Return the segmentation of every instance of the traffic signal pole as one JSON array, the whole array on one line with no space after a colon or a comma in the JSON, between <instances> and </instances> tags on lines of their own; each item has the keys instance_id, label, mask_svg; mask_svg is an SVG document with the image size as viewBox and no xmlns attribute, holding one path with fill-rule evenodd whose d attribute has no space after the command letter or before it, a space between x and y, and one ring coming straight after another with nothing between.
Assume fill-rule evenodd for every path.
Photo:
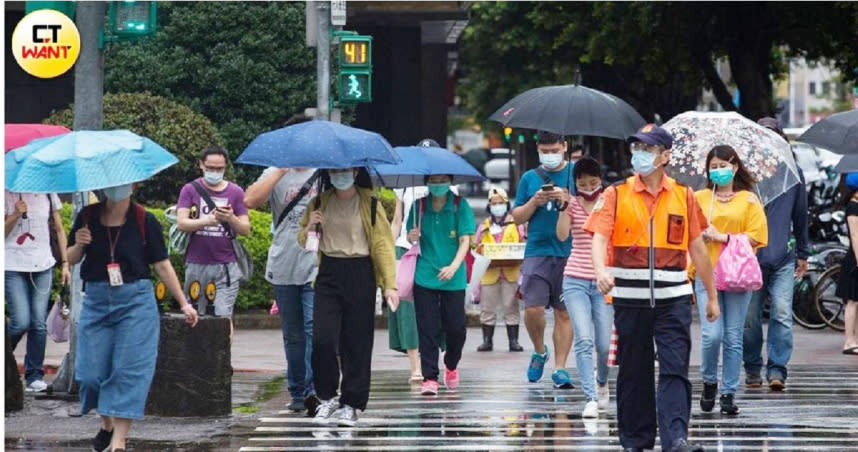
<instances>
[{"instance_id":1,"label":"traffic signal pole","mask_svg":"<svg viewBox=\"0 0 858 452\"><path fill-rule=\"evenodd\" d=\"M329 120L330 116L330 47L331 40L330 29L330 3L327 1L315 1L317 26L316 30L317 34L316 48L317 64L317 119Z\"/></svg>"}]
</instances>

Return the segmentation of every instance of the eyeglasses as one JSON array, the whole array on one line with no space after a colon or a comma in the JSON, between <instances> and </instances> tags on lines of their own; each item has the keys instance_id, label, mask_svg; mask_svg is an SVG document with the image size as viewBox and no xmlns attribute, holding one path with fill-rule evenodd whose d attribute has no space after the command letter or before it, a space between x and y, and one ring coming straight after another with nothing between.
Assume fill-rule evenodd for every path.
<instances>
[{"instance_id":1,"label":"eyeglasses","mask_svg":"<svg viewBox=\"0 0 858 452\"><path fill-rule=\"evenodd\" d=\"M212 167L207 165L203 165L203 166L206 171L215 172L224 172L226 169L226 167Z\"/></svg>"},{"instance_id":2,"label":"eyeglasses","mask_svg":"<svg viewBox=\"0 0 858 452\"><path fill-rule=\"evenodd\" d=\"M644 151L652 153L658 153L662 151L662 146L658 145L649 145L640 141L636 141L630 144L630 150L633 152L640 151Z\"/></svg>"}]
</instances>

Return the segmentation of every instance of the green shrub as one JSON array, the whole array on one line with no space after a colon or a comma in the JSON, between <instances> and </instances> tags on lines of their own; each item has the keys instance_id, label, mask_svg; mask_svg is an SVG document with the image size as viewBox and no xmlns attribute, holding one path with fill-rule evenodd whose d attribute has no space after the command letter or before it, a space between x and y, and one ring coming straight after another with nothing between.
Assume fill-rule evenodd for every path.
<instances>
[{"instance_id":1,"label":"green shrub","mask_svg":"<svg viewBox=\"0 0 858 452\"><path fill-rule=\"evenodd\" d=\"M199 175L198 162L200 152L210 144L223 144L216 128L208 118L173 100L147 93L120 93L104 95L104 129L126 129L152 140L165 148L179 159L178 163L163 171L140 185L135 192L135 196L147 205L171 205L175 203L181 188L186 182ZM66 109L55 112L43 122L50 124L58 124L71 128L73 123L73 105Z\"/></svg>"},{"instance_id":2,"label":"green shrub","mask_svg":"<svg viewBox=\"0 0 858 452\"><path fill-rule=\"evenodd\" d=\"M240 237L239 239L247 248L254 260L254 274L249 282L242 283L236 303L236 312L241 312L253 309L269 309L273 295L273 287L264 278L268 252L271 242L270 228L271 224L271 214L250 210L252 232L249 237ZM165 243L168 239L169 223L164 214L164 210L159 207L145 207L149 212L153 213L162 225ZM169 257L180 281L184 282L185 265L183 256L172 252ZM71 213L72 209L70 204L64 204L62 210L63 222L67 232L71 230ZM60 273L58 269L55 273L54 287L59 287ZM172 297L168 295L169 300L164 303L168 306L173 303ZM157 279L157 275L153 272L153 278Z\"/></svg>"}]
</instances>

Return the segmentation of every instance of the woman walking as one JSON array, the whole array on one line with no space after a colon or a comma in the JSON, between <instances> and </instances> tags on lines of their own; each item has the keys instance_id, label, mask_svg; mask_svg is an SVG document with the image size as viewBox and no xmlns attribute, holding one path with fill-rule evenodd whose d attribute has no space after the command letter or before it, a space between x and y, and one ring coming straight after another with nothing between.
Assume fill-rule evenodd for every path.
<instances>
[{"instance_id":1,"label":"woman walking","mask_svg":"<svg viewBox=\"0 0 858 452\"><path fill-rule=\"evenodd\" d=\"M846 207L846 215L850 241L850 247L849 252L841 265L840 279L837 288L837 296L843 299L846 304L845 313L845 341L842 354L858 356L858 172L854 172L845 177L845 185L851 194Z\"/></svg>"},{"instance_id":2,"label":"woman walking","mask_svg":"<svg viewBox=\"0 0 858 452\"><path fill-rule=\"evenodd\" d=\"M768 237L766 216L761 202L752 192L755 182L752 176L744 166L735 150L725 144L713 148L706 157L707 176L709 183L714 189L706 188L694 194L710 225L703 233L710 259L714 268L723 248L734 235L745 235L754 249L766 246ZM714 408L715 398L719 393L717 372L719 357L723 344L723 358L720 397L720 410L722 414L735 415L740 411L735 404L735 395L738 384L743 354L743 329L752 291L730 292L718 290L718 295L721 317L714 322L707 321L705 309L708 298L702 282L698 277L695 281L695 291L702 324L702 363L701 370L704 386L700 406L703 411L708 412Z\"/></svg>"},{"instance_id":3,"label":"woman walking","mask_svg":"<svg viewBox=\"0 0 858 452\"><path fill-rule=\"evenodd\" d=\"M520 262L511 264L505 263L499 264L493 260L481 281L480 298L480 319L483 335L483 342L476 350L481 352L493 350L493 338L498 308L502 306L509 344L509 351L522 352L524 348L518 343L520 318L520 304L517 296ZM507 243L524 243L526 239L524 225L516 225L510 211L510 203L506 191L501 188L493 187L489 189L487 209L490 215L479 227L476 234L477 252L482 253L482 244Z\"/></svg>"},{"instance_id":4,"label":"woman walking","mask_svg":"<svg viewBox=\"0 0 858 452\"><path fill-rule=\"evenodd\" d=\"M66 254L66 238L60 214L61 204L56 194L13 193L5 191L5 293L9 314L9 336L13 350L26 333L25 378L27 392L41 392L46 390L48 385L43 381L44 374L43 365L45 354L47 334L46 322L53 275L53 271L57 258L61 259L62 283L66 286L70 281L69 263ZM56 258L52 255L51 242L51 227L56 237L60 255Z\"/></svg>"},{"instance_id":5,"label":"woman walking","mask_svg":"<svg viewBox=\"0 0 858 452\"><path fill-rule=\"evenodd\" d=\"M75 370L80 387L81 413L85 414L95 408L101 417L101 429L92 441L93 449L99 452L110 450L114 452L125 450L127 437L132 421L142 419L147 396L155 369L160 329L159 315L150 276L150 265L154 265L155 270L180 305L188 323L195 327L198 318L197 313L187 301L181 285L169 260L161 226L156 218L130 199L134 187L130 184L104 189L106 202L87 207L78 215L69 237L68 259L72 265L82 262L81 271L85 292L78 326L77 355Z\"/></svg>"},{"instance_id":6,"label":"woman walking","mask_svg":"<svg viewBox=\"0 0 858 452\"><path fill-rule=\"evenodd\" d=\"M559 216L556 229L558 240L565 241L571 234L574 245L564 271L563 297L571 316L575 333L574 350L579 378L587 400L582 414L582 418L597 418L599 412L607 409L609 404L608 369L608 358L613 317L613 309L598 289L592 261L592 235L582 228L603 190L601 169L599 163L592 158L584 157L575 164L573 174L576 186L576 196L569 196L566 213ZM594 342L596 350L596 384L594 384L594 365L593 354Z\"/></svg>"},{"instance_id":7,"label":"woman walking","mask_svg":"<svg viewBox=\"0 0 858 452\"><path fill-rule=\"evenodd\" d=\"M356 410L365 410L369 396L376 292L377 287L382 288L388 304L395 310L399 302L396 284L393 239L389 222L383 208L373 196L368 175L365 170L345 169L323 171L323 185L330 187L311 201L301 220L301 229L298 236L299 245L315 248L314 242L318 244L320 263L315 285L312 362L314 386L321 403L314 417L314 423L326 424L333 420L339 425L354 426L358 419ZM338 387L341 394L337 400Z\"/></svg>"},{"instance_id":8,"label":"woman walking","mask_svg":"<svg viewBox=\"0 0 858 452\"><path fill-rule=\"evenodd\" d=\"M445 372L445 384L448 389L456 389L459 384L458 364L461 358L466 335L466 322L464 304L465 291L467 283L464 263L475 228L473 212L466 200L452 194L450 190L452 178L448 175L432 175L427 178L429 196L420 200L417 218L410 218L407 227L409 231L408 239L413 243L419 242L421 253L417 261L414 284L414 292L422 373L424 377L421 395L437 395L439 387L439 372L438 361L439 339L437 327L441 323L448 347L444 356Z\"/></svg>"}]
</instances>

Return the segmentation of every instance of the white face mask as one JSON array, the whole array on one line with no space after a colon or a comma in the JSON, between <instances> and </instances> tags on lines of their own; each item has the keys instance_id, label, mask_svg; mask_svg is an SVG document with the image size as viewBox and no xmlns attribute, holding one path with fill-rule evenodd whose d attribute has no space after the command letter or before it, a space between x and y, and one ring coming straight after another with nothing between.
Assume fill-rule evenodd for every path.
<instances>
[{"instance_id":1,"label":"white face mask","mask_svg":"<svg viewBox=\"0 0 858 452\"><path fill-rule=\"evenodd\" d=\"M542 165L549 169L554 169L558 167L562 164L564 155L561 153L539 153L539 160Z\"/></svg>"},{"instance_id":2,"label":"white face mask","mask_svg":"<svg viewBox=\"0 0 858 452\"><path fill-rule=\"evenodd\" d=\"M103 192L107 199L113 202L117 202L121 201L130 197L132 193L132 184L127 184L118 186L110 187L103 189Z\"/></svg>"},{"instance_id":3,"label":"white face mask","mask_svg":"<svg viewBox=\"0 0 858 452\"><path fill-rule=\"evenodd\" d=\"M491 204L489 209L492 216L500 218L504 216L507 212L507 208L506 204Z\"/></svg>"},{"instance_id":4,"label":"white face mask","mask_svg":"<svg viewBox=\"0 0 858 452\"><path fill-rule=\"evenodd\" d=\"M204 180L210 185L216 185L223 181L224 176L224 172L204 171Z\"/></svg>"},{"instance_id":5,"label":"white face mask","mask_svg":"<svg viewBox=\"0 0 858 452\"><path fill-rule=\"evenodd\" d=\"M354 185L355 179L355 175L350 171L345 172L330 172L330 178L331 184L338 190L342 191L346 190L350 188Z\"/></svg>"}]
</instances>

